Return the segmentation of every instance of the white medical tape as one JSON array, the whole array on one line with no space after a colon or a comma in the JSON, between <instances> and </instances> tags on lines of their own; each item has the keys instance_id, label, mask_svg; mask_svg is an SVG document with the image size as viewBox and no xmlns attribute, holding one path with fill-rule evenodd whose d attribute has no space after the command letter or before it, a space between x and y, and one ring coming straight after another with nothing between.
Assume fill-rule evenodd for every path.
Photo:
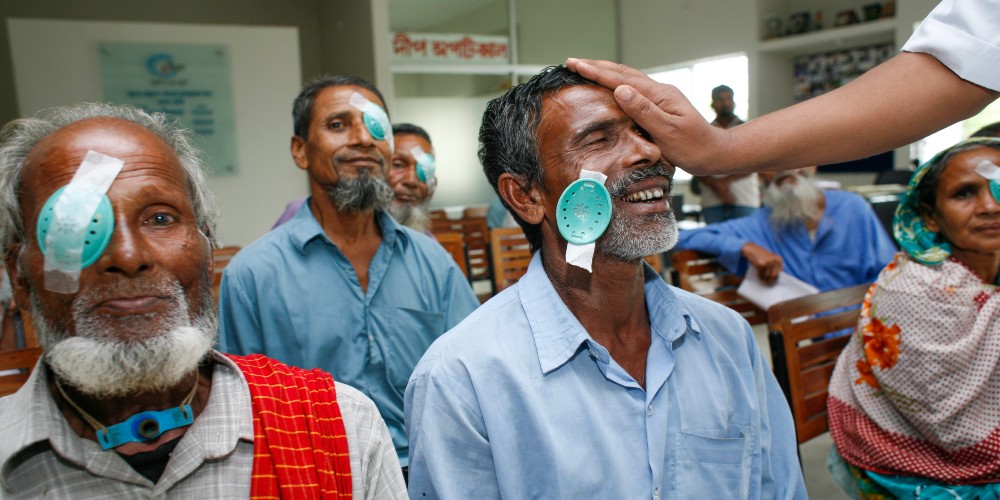
<instances>
[{"instance_id":1,"label":"white medical tape","mask_svg":"<svg viewBox=\"0 0 1000 500\"><path fill-rule=\"evenodd\" d=\"M592 273L592 262L596 247L596 241L591 243L583 245L578 245L567 241L566 258L567 263L584 269ZM591 179L596 181L603 185L606 183L607 176L599 172L582 169L578 179Z\"/></svg>"},{"instance_id":2,"label":"white medical tape","mask_svg":"<svg viewBox=\"0 0 1000 500\"><path fill-rule=\"evenodd\" d=\"M82 257L85 238L92 218L99 204L124 165L122 160L89 150L73 178L60 195L53 208L52 218L45 240L46 249L44 267L44 281L46 289L59 293L75 293L79 288L79 277L82 267ZM56 247L63 251L55 251Z\"/></svg>"},{"instance_id":3,"label":"white medical tape","mask_svg":"<svg viewBox=\"0 0 1000 500\"><path fill-rule=\"evenodd\" d=\"M993 163L987 160L984 160L975 167L975 172L981 176L989 180L1000 182L1000 167Z\"/></svg>"},{"instance_id":4,"label":"white medical tape","mask_svg":"<svg viewBox=\"0 0 1000 500\"><path fill-rule=\"evenodd\" d=\"M436 174L436 161L433 155L426 152L419 146L414 146L410 151L418 166L423 170L426 181L425 183L429 185Z\"/></svg>"}]
</instances>

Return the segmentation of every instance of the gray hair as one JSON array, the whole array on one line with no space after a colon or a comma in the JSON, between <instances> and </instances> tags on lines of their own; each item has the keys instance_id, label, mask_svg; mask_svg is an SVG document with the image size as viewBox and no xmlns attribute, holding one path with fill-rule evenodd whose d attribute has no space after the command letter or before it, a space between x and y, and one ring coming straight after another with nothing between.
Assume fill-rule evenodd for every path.
<instances>
[{"instance_id":1,"label":"gray hair","mask_svg":"<svg viewBox=\"0 0 1000 500\"><path fill-rule=\"evenodd\" d=\"M46 110L35 117L13 120L0 130L0 244L4 249L23 240L25 231L19 198L21 176L27 155L41 140L65 126L82 120L94 118L111 118L124 120L140 125L158 137L174 151L186 173L190 187L192 204L197 224L215 247L221 246L215 232L219 214L216 201L208 186L205 171L206 166L201 151L195 147L192 132L181 127L176 119L162 113L150 113L135 107L100 103L86 103L79 105Z\"/></svg>"}]
</instances>

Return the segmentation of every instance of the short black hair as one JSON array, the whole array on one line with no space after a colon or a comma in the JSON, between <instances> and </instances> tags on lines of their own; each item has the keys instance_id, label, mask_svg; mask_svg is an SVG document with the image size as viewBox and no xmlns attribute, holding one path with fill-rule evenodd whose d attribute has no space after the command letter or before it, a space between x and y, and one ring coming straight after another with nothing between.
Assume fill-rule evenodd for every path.
<instances>
[{"instance_id":1,"label":"short black hair","mask_svg":"<svg viewBox=\"0 0 1000 500\"><path fill-rule=\"evenodd\" d=\"M319 92L328 87L335 86L357 86L369 90L378 97L388 116L388 111L385 99L381 93L373 84L362 78L354 76L339 75L331 76L327 75L314 79L306 84L295 99L293 106L293 128L294 135L308 140L308 132L312 114L315 97Z\"/></svg>"},{"instance_id":2,"label":"short black hair","mask_svg":"<svg viewBox=\"0 0 1000 500\"><path fill-rule=\"evenodd\" d=\"M728 92L732 95L735 95L733 89L726 85L720 85L714 88L713 88L711 92L711 97L713 101L718 98L720 94L724 92Z\"/></svg>"},{"instance_id":3,"label":"short black hair","mask_svg":"<svg viewBox=\"0 0 1000 500\"><path fill-rule=\"evenodd\" d=\"M535 185L544 186L542 169L539 160L537 137L543 99L568 86L597 84L562 66L549 66L524 83L511 88L504 94L488 103L480 130L478 155L487 179L498 194L498 179L504 172L522 180L525 193ZM542 238L540 226L526 223L515 213L501 196L502 202L523 230L533 250L541 248Z\"/></svg>"},{"instance_id":4,"label":"short black hair","mask_svg":"<svg viewBox=\"0 0 1000 500\"><path fill-rule=\"evenodd\" d=\"M971 137L995 137L1000 138L1000 122L997 122L990 124L983 127L971 135Z\"/></svg>"},{"instance_id":5,"label":"short black hair","mask_svg":"<svg viewBox=\"0 0 1000 500\"><path fill-rule=\"evenodd\" d=\"M392 125L392 131L394 135L416 135L426 140L429 144L433 144L433 142L425 129L417 125L410 123L398 123Z\"/></svg>"}]
</instances>

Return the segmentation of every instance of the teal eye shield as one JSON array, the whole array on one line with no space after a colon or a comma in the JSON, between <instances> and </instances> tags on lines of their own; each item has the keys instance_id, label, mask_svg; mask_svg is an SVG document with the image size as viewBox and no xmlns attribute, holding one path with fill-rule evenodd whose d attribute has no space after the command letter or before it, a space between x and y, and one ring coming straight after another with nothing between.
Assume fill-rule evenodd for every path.
<instances>
[{"instance_id":1,"label":"teal eye shield","mask_svg":"<svg viewBox=\"0 0 1000 500\"><path fill-rule=\"evenodd\" d=\"M53 292L70 294L78 291L80 271L97 261L108 245L114 230L114 212L106 193L124 165L123 161L94 151L88 151L71 181L51 195L38 215L36 225L36 236L39 247L45 257L44 268L45 288Z\"/></svg>"},{"instance_id":2,"label":"teal eye shield","mask_svg":"<svg viewBox=\"0 0 1000 500\"><path fill-rule=\"evenodd\" d=\"M410 151L416 162L416 173L419 180L425 184L429 184L432 179L434 179L436 171L436 161L433 155L424 151L420 146L414 146Z\"/></svg>"},{"instance_id":3,"label":"teal eye shield","mask_svg":"<svg viewBox=\"0 0 1000 500\"><path fill-rule=\"evenodd\" d=\"M581 178L570 184L564 191L558 201L557 210L560 234L570 243L577 245L585 245L595 242L606 230L611 220L612 207L610 194L603 184L591 178Z\"/></svg>"},{"instance_id":4,"label":"teal eye shield","mask_svg":"<svg viewBox=\"0 0 1000 500\"><path fill-rule=\"evenodd\" d=\"M362 118L366 128L374 140L379 141L384 140L388 142L390 149L390 153L394 151L394 141L390 122L387 114L382 107L366 98L356 91L351 96L349 100L350 105L362 112Z\"/></svg>"},{"instance_id":5,"label":"teal eye shield","mask_svg":"<svg viewBox=\"0 0 1000 500\"><path fill-rule=\"evenodd\" d=\"M51 195L42 208L37 221L36 236L40 248L47 258L51 255L56 268L68 271L85 268L93 264L106 249L114 230L114 218L112 206L107 196L102 193L92 192L68 192L65 186ZM56 206L71 212L86 212L86 207L95 203L92 197L96 199L96 208L91 213L83 231L78 231L74 224L75 220L59 220L56 216Z\"/></svg>"}]
</instances>

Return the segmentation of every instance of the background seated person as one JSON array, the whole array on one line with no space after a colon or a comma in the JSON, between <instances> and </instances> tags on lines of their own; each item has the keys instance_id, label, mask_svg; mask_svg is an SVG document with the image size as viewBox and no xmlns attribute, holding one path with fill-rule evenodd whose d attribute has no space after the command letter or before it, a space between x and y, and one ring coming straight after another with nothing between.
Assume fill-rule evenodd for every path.
<instances>
[{"instance_id":1,"label":"background seated person","mask_svg":"<svg viewBox=\"0 0 1000 500\"><path fill-rule=\"evenodd\" d=\"M759 269L761 279L766 283L773 283L782 270L824 291L872 282L881 268L891 261L896 249L868 203L857 194L840 191L825 191L816 186L813 179L815 167L761 175L765 180L764 207L748 216L692 230L681 231L677 250L690 249L717 256L722 264L736 274L745 275L748 261Z\"/></svg>"},{"instance_id":2,"label":"background seated person","mask_svg":"<svg viewBox=\"0 0 1000 500\"><path fill-rule=\"evenodd\" d=\"M432 237L428 207L437 185L435 153L429 134L422 127L408 123L397 123L392 126L395 145L395 149L392 156L392 163L387 175L387 179L393 191L393 198L388 211L398 223Z\"/></svg>"},{"instance_id":3,"label":"background seated person","mask_svg":"<svg viewBox=\"0 0 1000 500\"><path fill-rule=\"evenodd\" d=\"M894 234L905 252L883 270L866 297L857 329L838 361L831 382L828 406L830 429L835 446L830 455L831 471L844 489L863 497L873 493L900 498L930 498L914 493L935 491L951 498L996 498L1000 488L1000 385L1000 294L996 285L1000 256L1000 209L997 187L981 175L1000 171L1000 138L969 139L943 152L916 171L895 215Z\"/></svg>"}]
</instances>

